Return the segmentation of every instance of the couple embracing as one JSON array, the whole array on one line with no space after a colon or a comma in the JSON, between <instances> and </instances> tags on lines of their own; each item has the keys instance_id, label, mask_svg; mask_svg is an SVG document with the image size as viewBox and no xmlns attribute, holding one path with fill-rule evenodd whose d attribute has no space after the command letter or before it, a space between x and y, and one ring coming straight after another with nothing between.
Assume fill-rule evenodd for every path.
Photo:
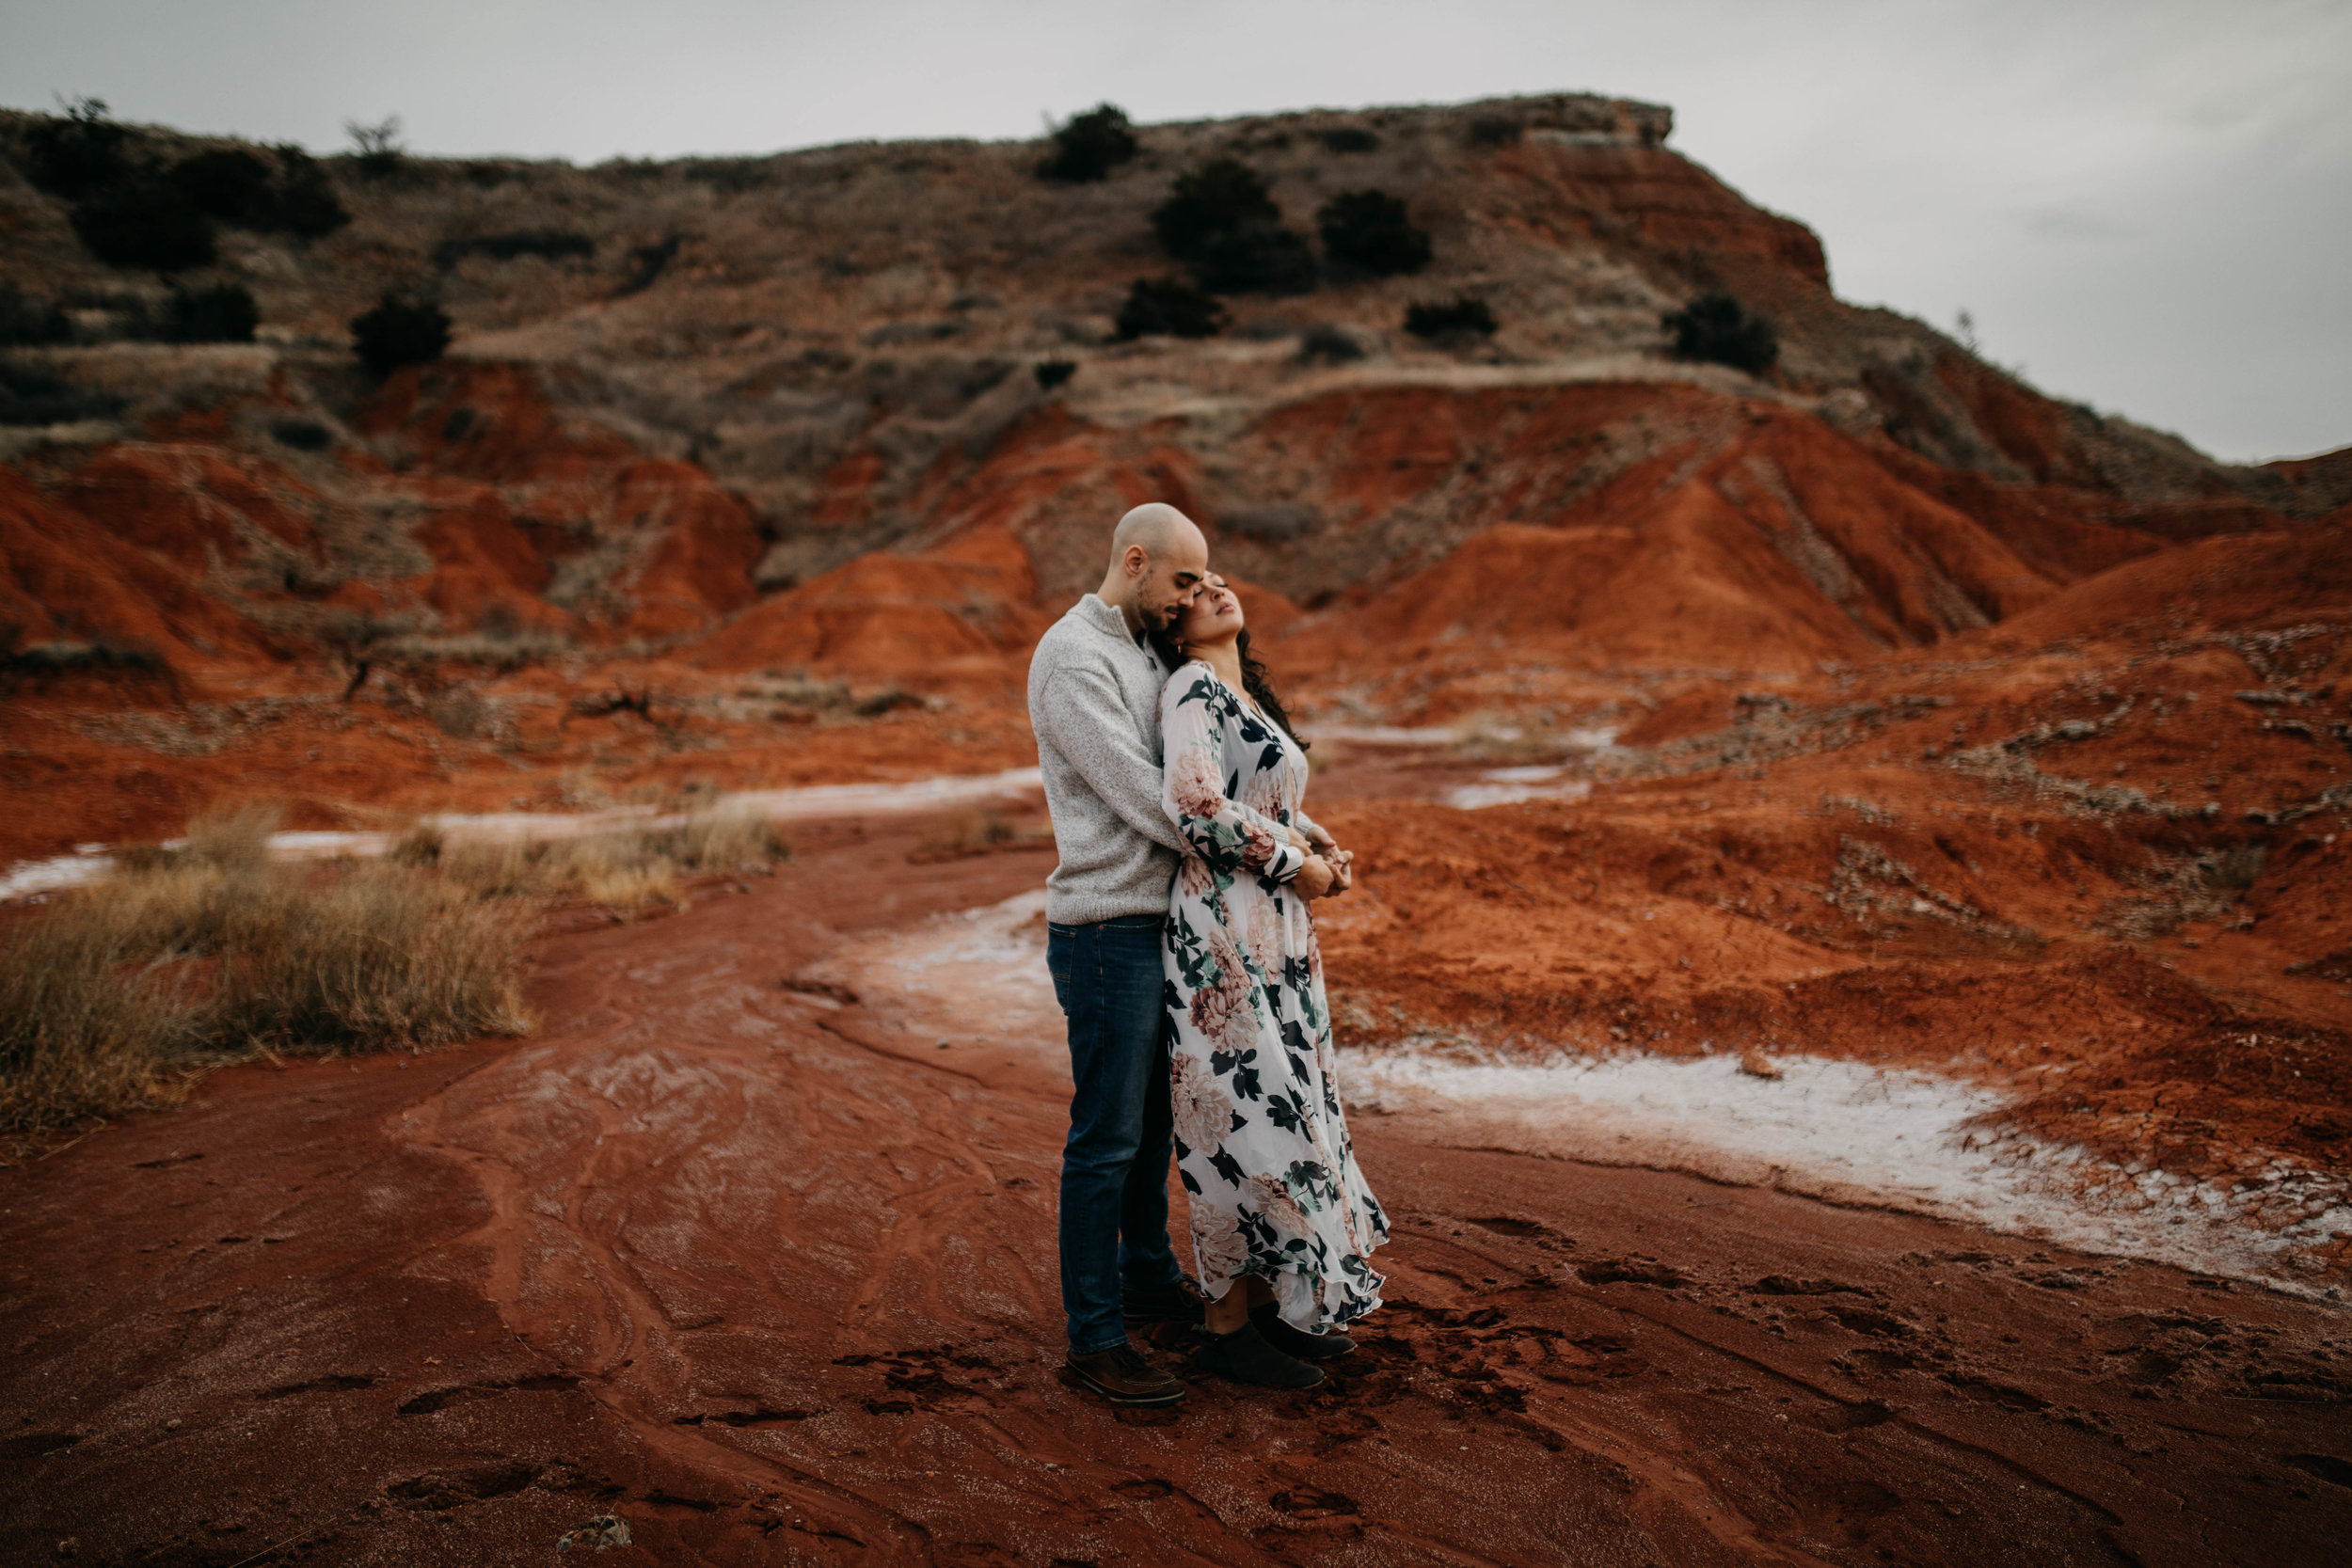
<instances>
[{"instance_id":1,"label":"couple embracing","mask_svg":"<svg viewBox=\"0 0 2352 1568\"><path fill-rule=\"evenodd\" d=\"M1211 572L1201 531L1175 507L1152 502L1120 519L1104 580L1044 635L1032 659L1027 696L1060 863L1047 882L1048 964L1067 1022L1074 1088L1059 1196L1060 1272L1072 1372L1115 1404L1171 1405L1186 1388L1130 1344L1128 1322L1198 1324L1200 1370L1246 1383L1301 1388L1323 1381L1316 1364L1353 1349L1341 1329L1381 1304L1369 1256L1389 1235L1385 1214L1358 1172L1338 1096L1332 1038L1309 901L1346 891L1351 859L1300 807L1309 772L1303 748L1248 645L1239 599ZM1172 1146L1187 1196L1197 1283L1186 1277L1168 1241L1166 1177Z\"/></svg>"}]
</instances>

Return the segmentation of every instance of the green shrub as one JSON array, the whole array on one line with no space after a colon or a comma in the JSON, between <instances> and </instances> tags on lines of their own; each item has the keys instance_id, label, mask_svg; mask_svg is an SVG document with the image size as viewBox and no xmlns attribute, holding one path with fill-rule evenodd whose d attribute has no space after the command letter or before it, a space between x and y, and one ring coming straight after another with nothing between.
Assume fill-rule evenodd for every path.
<instances>
[{"instance_id":1,"label":"green shrub","mask_svg":"<svg viewBox=\"0 0 2352 1568\"><path fill-rule=\"evenodd\" d=\"M46 372L0 359L0 426L42 426L111 417L121 409L125 400L113 394L78 388Z\"/></svg>"},{"instance_id":2,"label":"green shrub","mask_svg":"<svg viewBox=\"0 0 2352 1568\"><path fill-rule=\"evenodd\" d=\"M0 283L0 345L38 345L68 342L72 336L72 322L58 303L29 296L12 283Z\"/></svg>"},{"instance_id":3,"label":"green shrub","mask_svg":"<svg viewBox=\"0 0 2352 1568\"><path fill-rule=\"evenodd\" d=\"M1174 182L1170 197L1153 212L1151 223L1168 253L1184 261L1198 258L1214 238L1250 226L1279 227L1281 215L1263 179L1248 166L1232 158L1220 158L1181 176Z\"/></svg>"},{"instance_id":4,"label":"green shrub","mask_svg":"<svg viewBox=\"0 0 2352 1568\"><path fill-rule=\"evenodd\" d=\"M255 219L266 213L271 196L272 169L262 159L244 149L219 149L195 154L173 165L165 175L166 182L186 198L199 211L211 217L249 227L259 227Z\"/></svg>"},{"instance_id":5,"label":"green shrub","mask_svg":"<svg viewBox=\"0 0 2352 1568\"><path fill-rule=\"evenodd\" d=\"M385 293L373 309L351 321L355 351L369 368L381 375L403 366L428 363L439 357L451 341L451 320L438 306L427 301L415 301Z\"/></svg>"},{"instance_id":6,"label":"green shrub","mask_svg":"<svg viewBox=\"0 0 2352 1568\"><path fill-rule=\"evenodd\" d=\"M1408 307L1404 323L1405 330L1415 336L1442 342L1456 342L1493 335L1499 325L1486 301L1463 295L1450 302L1417 303Z\"/></svg>"},{"instance_id":7,"label":"green shrub","mask_svg":"<svg viewBox=\"0 0 2352 1568\"><path fill-rule=\"evenodd\" d=\"M1431 237L1411 221L1404 201L1376 188L1343 193L1325 204L1317 213L1317 224L1326 253L1332 261L1379 277L1421 271L1432 258Z\"/></svg>"},{"instance_id":8,"label":"green shrub","mask_svg":"<svg viewBox=\"0 0 2352 1568\"><path fill-rule=\"evenodd\" d=\"M102 261L118 267L149 269L167 274L207 265L216 258L215 237L209 221L185 193L161 179L134 177L97 189L74 207L72 226L85 245Z\"/></svg>"},{"instance_id":9,"label":"green shrub","mask_svg":"<svg viewBox=\"0 0 2352 1568\"><path fill-rule=\"evenodd\" d=\"M1195 279L1205 292L1222 294L1260 293L1277 295L1300 294L1313 290L1320 277L1314 254L1302 235L1276 225L1253 224L1211 236L1192 261Z\"/></svg>"},{"instance_id":10,"label":"green shrub","mask_svg":"<svg viewBox=\"0 0 2352 1568\"><path fill-rule=\"evenodd\" d=\"M103 100L82 98L61 118L43 118L28 129L25 138L28 160L27 176L36 186L66 200L76 201L130 175L127 131L107 118L107 106Z\"/></svg>"},{"instance_id":11,"label":"green shrub","mask_svg":"<svg viewBox=\"0 0 2352 1568\"><path fill-rule=\"evenodd\" d=\"M341 201L326 168L299 147L283 143L275 150L278 162L278 178L269 196L265 214L253 226L307 239L322 238L348 224L352 217Z\"/></svg>"},{"instance_id":12,"label":"green shrub","mask_svg":"<svg viewBox=\"0 0 2352 1568\"><path fill-rule=\"evenodd\" d=\"M250 291L236 284L223 284L197 291L175 289L166 305L159 336L167 341L186 343L210 342L251 342L259 323L259 308Z\"/></svg>"},{"instance_id":13,"label":"green shrub","mask_svg":"<svg viewBox=\"0 0 2352 1568\"><path fill-rule=\"evenodd\" d=\"M1217 335L1224 324L1224 309L1216 298L1179 279L1136 279L1117 319L1118 337L1128 341L1150 334L1197 339Z\"/></svg>"},{"instance_id":14,"label":"green shrub","mask_svg":"<svg viewBox=\"0 0 2352 1568\"><path fill-rule=\"evenodd\" d=\"M1052 130L1055 152L1039 166L1038 174L1042 179L1071 182L1102 181L1113 167L1135 158L1139 147L1125 113L1106 102Z\"/></svg>"},{"instance_id":15,"label":"green shrub","mask_svg":"<svg viewBox=\"0 0 2352 1568\"><path fill-rule=\"evenodd\" d=\"M360 174L371 180L382 180L399 172L403 166L405 150L398 138L402 121L396 114L374 125L350 120L344 121L344 129L355 148L355 162Z\"/></svg>"},{"instance_id":16,"label":"green shrub","mask_svg":"<svg viewBox=\"0 0 2352 1568\"><path fill-rule=\"evenodd\" d=\"M1661 325L1673 335L1675 356L1685 359L1724 364L1752 374L1761 374L1778 359L1777 334L1770 319L1745 309L1735 297L1719 291L1702 294L1682 309L1663 314Z\"/></svg>"}]
</instances>

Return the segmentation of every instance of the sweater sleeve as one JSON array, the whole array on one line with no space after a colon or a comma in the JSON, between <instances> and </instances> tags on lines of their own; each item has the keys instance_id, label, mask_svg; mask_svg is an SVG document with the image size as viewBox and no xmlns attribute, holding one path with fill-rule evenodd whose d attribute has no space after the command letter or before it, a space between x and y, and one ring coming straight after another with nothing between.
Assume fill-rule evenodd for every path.
<instances>
[{"instance_id":1,"label":"sweater sleeve","mask_svg":"<svg viewBox=\"0 0 2352 1568\"><path fill-rule=\"evenodd\" d=\"M1033 720L1041 739L1049 742L1120 820L1151 840L1181 854L1188 847L1159 808L1161 767L1152 759L1113 680L1105 672L1076 666L1057 670L1045 685Z\"/></svg>"},{"instance_id":2,"label":"sweater sleeve","mask_svg":"<svg viewBox=\"0 0 2352 1568\"><path fill-rule=\"evenodd\" d=\"M1293 879L1307 857L1290 842L1288 830L1229 796L1225 787L1223 725L1216 708L1214 683L1194 670L1180 670L1168 681L1162 693L1162 735L1166 767L1165 814L1182 834L1185 849L1227 875L1253 874L1280 883Z\"/></svg>"}]
</instances>

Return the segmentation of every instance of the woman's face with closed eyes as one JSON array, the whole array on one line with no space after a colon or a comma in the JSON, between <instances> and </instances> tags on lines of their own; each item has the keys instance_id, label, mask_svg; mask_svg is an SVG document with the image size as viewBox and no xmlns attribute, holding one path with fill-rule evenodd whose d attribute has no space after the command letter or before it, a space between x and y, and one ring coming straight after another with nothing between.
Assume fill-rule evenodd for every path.
<instances>
[{"instance_id":1,"label":"woman's face with closed eyes","mask_svg":"<svg viewBox=\"0 0 2352 1568\"><path fill-rule=\"evenodd\" d=\"M1181 615L1171 629L1180 646L1188 647L1216 644L1232 639L1244 629L1245 617L1238 598L1222 578L1213 573L1208 576L1198 597Z\"/></svg>"}]
</instances>

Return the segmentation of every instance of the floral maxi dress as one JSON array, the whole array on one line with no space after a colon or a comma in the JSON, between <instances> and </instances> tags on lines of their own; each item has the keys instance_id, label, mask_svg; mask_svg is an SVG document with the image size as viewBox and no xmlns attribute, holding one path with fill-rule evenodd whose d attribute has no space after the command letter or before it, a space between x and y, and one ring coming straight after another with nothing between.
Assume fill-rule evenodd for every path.
<instances>
[{"instance_id":1,"label":"floral maxi dress","mask_svg":"<svg viewBox=\"0 0 2352 1568\"><path fill-rule=\"evenodd\" d=\"M1390 1233L1382 1210L1358 1171L1340 1101L1319 951L1306 902L1289 883L1304 860L1286 830L1309 822L1300 808L1309 769L1300 748L1202 662L1182 666L1162 690L1166 810L1189 846L1173 886L1164 955L1166 1002L1172 1020L1171 1096L1180 1175L1188 1195L1199 1284L1219 1300L1238 1275L1259 1275L1272 1286L1283 1320L1304 1330L1345 1324L1379 1307L1382 1279L1366 1259Z\"/></svg>"}]
</instances>

